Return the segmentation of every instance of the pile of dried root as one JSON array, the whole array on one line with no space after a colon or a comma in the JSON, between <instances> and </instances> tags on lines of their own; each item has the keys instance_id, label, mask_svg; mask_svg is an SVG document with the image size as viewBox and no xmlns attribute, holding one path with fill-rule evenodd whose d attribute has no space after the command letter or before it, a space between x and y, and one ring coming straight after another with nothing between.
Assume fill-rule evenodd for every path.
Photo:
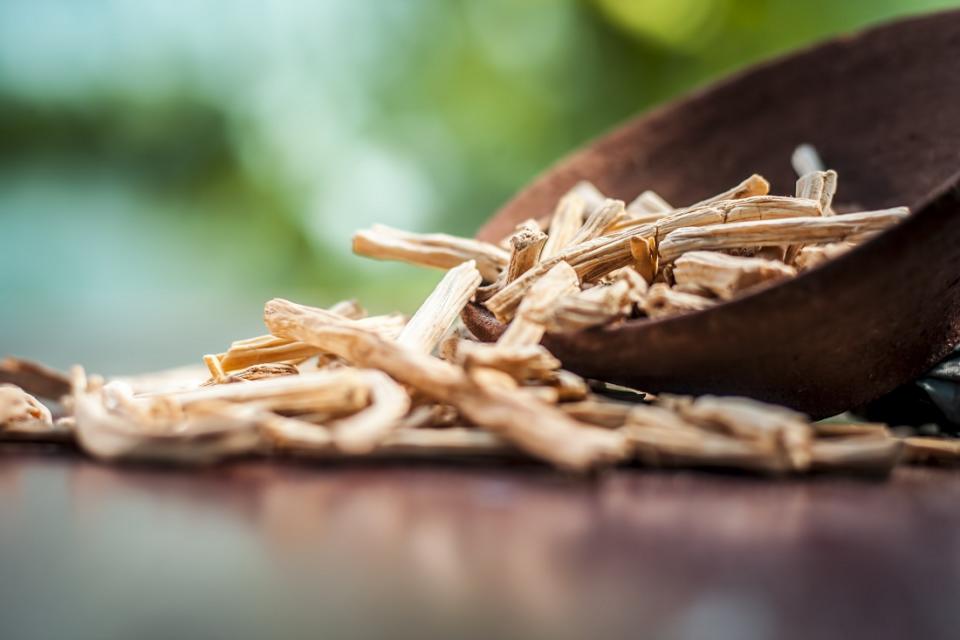
<instances>
[{"instance_id":1,"label":"pile of dried root","mask_svg":"<svg viewBox=\"0 0 960 640\"><path fill-rule=\"evenodd\" d=\"M499 245L440 234L414 234L381 227L356 233L353 249L363 255L449 269L414 316L369 316L352 300L324 310L278 299L267 302L264 313L268 335L233 342L225 352L204 357L205 369L191 368L107 381L76 368L68 376L12 358L0 365L0 379L19 384L0 386L0 438L73 442L98 459L204 463L238 455L296 455L329 458L435 457L531 457L566 470L581 471L632 462L650 466L724 467L777 475L836 470L886 474L899 462L960 461L960 441L904 436L880 424L814 423L795 411L742 398L655 396L619 390L620 400L610 399L607 387L570 373L539 343L546 333L573 331L644 316L652 318L708 307L748 289L791 276L845 250L908 216L906 208L835 215L836 173L808 166L817 160L808 150L794 156L802 174L794 197L770 196L767 182L758 175L713 198L677 210L649 190L626 206L583 182L563 197L549 220L524 222ZM478 343L458 326L460 312L473 299L510 325L495 344ZM58 419L29 393L59 402L65 416Z\"/></svg>"}]
</instances>

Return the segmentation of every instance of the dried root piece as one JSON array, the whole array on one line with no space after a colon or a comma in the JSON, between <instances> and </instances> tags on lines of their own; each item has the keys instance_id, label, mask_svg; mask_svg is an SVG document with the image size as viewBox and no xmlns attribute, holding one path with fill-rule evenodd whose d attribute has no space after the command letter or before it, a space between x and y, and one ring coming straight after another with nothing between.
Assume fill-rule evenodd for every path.
<instances>
[{"instance_id":1,"label":"dried root piece","mask_svg":"<svg viewBox=\"0 0 960 640\"><path fill-rule=\"evenodd\" d=\"M73 437L70 430L54 424L49 410L34 397L15 385L9 384L0 384L0 440L25 440L51 442L61 442L68 441Z\"/></svg>"},{"instance_id":2,"label":"dried root piece","mask_svg":"<svg viewBox=\"0 0 960 640\"><path fill-rule=\"evenodd\" d=\"M704 430L668 410L654 406L638 405L630 413L626 425L620 430L627 437L636 458L646 465L656 467L676 467L681 466L714 467L747 470L773 474L784 474L791 468L786 458L775 449L753 440L746 440L721 433Z\"/></svg>"},{"instance_id":3,"label":"dried root piece","mask_svg":"<svg viewBox=\"0 0 960 640\"><path fill-rule=\"evenodd\" d=\"M814 440L811 445L811 468L815 471L836 471L860 473L875 475L888 475L899 461L902 449L902 443L894 438L887 438L855 436L849 436Z\"/></svg>"},{"instance_id":4,"label":"dried root piece","mask_svg":"<svg viewBox=\"0 0 960 640\"><path fill-rule=\"evenodd\" d=\"M771 245L783 245L826 242L838 242L880 232L898 223L909 215L909 211L905 206L885 210L846 214L832 217L801 217L720 224L697 227L682 228L671 232L660 242L659 253L661 262L669 262L690 251L701 250L722 250Z\"/></svg>"},{"instance_id":5,"label":"dried root piece","mask_svg":"<svg viewBox=\"0 0 960 640\"><path fill-rule=\"evenodd\" d=\"M568 192L577 196L584 202L584 216L588 216L602 206L607 198L593 183L587 180L581 180Z\"/></svg>"},{"instance_id":6,"label":"dried root piece","mask_svg":"<svg viewBox=\"0 0 960 640\"><path fill-rule=\"evenodd\" d=\"M823 215L828 216L834 215L831 207L837 188L837 173L832 170L827 171L817 171L801 175L796 184L796 197L818 201Z\"/></svg>"},{"instance_id":7,"label":"dried root piece","mask_svg":"<svg viewBox=\"0 0 960 640\"><path fill-rule=\"evenodd\" d=\"M353 250L356 254L380 260L397 260L420 266L450 269L464 262L475 260L477 268L486 281L495 281L501 271L507 267L510 256L504 249L489 243L442 234L419 234L397 230L381 225L374 225L371 229L358 231L353 237Z\"/></svg>"},{"instance_id":8,"label":"dried root piece","mask_svg":"<svg viewBox=\"0 0 960 640\"><path fill-rule=\"evenodd\" d=\"M257 451L261 443L252 408L219 403L207 403L199 405L186 414L178 414L170 420L157 408L168 404L162 399L149 403L137 403L127 396L122 383L113 388L113 392L88 383L81 369L75 371L73 400L77 440L83 450L97 458L108 460L130 460L185 464L208 464L225 458Z\"/></svg>"},{"instance_id":9,"label":"dried root piece","mask_svg":"<svg viewBox=\"0 0 960 640\"><path fill-rule=\"evenodd\" d=\"M582 225L586 209L586 205L583 199L574 192L570 192L560 200L550 222L547 240L541 252L540 260L545 260L558 255L568 246L579 230Z\"/></svg>"},{"instance_id":10,"label":"dried root piece","mask_svg":"<svg viewBox=\"0 0 960 640\"><path fill-rule=\"evenodd\" d=\"M423 353L431 353L450 329L480 284L482 279L473 261L468 261L450 270L406 325L396 340L400 344Z\"/></svg>"},{"instance_id":11,"label":"dried root piece","mask_svg":"<svg viewBox=\"0 0 960 640\"><path fill-rule=\"evenodd\" d=\"M564 296L556 302L548 314L545 324L546 331L551 333L570 332L607 324L630 313L635 301L636 293L631 287L631 282L621 278L607 285L600 285Z\"/></svg>"},{"instance_id":12,"label":"dried root piece","mask_svg":"<svg viewBox=\"0 0 960 640\"><path fill-rule=\"evenodd\" d=\"M550 386L550 389L556 392L556 398L551 403L562 402L576 402L586 399L590 391L587 382L581 377L569 371L562 369L557 369L544 379L542 383Z\"/></svg>"},{"instance_id":13,"label":"dried root piece","mask_svg":"<svg viewBox=\"0 0 960 640\"><path fill-rule=\"evenodd\" d=\"M360 373L369 389L371 404L357 413L330 424L330 430L337 448L348 453L362 454L373 450L392 431L400 425L400 421L408 412L410 405L410 398L402 386L380 371L367 370Z\"/></svg>"},{"instance_id":14,"label":"dried root piece","mask_svg":"<svg viewBox=\"0 0 960 640\"><path fill-rule=\"evenodd\" d=\"M960 465L960 439L950 438L918 437L908 437L903 439L904 449L904 459L908 464L954 466Z\"/></svg>"},{"instance_id":15,"label":"dried root piece","mask_svg":"<svg viewBox=\"0 0 960 640\"><path fill-rule=\"evenodd\" d=\"M547 235L543 233L534 221L529 220L517 226L517 230L510 238L511 253L504 284L512 282L539 262L541 252L547 239Z\"/></svg>"},{"instance_id":16,"label":"dried root piece","mask_svg":"<svg viewBox=\"0 0 960 640\"><path fill-rule=\"evenodd\" d=\"M360 366L382 370L395 379L441 402L455 406L466 419L507 439L523 450L563 468L580 471L619 460L627 452L622 436L577 423L555 408L510 389L505 389L474 375L469 376L460 368L427 355L417 353L367 332L348 327L331 325L323 318L271 301L265 311L265 321L273 334L314 344Z\"/></svg>"},{"instance_id":17,"label":"dried root piece","mask_svg":"<svg viewBox=\"0 0 960 640\"><path fill-rule=\"evenodd\" d=\"M811 464L811 443L813 439L813 431L806 416L785 408L744 398L722 398L710 396L703 396L694 400L666 398L665 402L682 418L704 429L725 433L738 438L752 442L772 452L781 452L793 470L805 471Z\"/></svg>"},{"instance_id":18,"label":"dried root piece","mask_svg":"<svg viewBox=\"0 0 960 640\"><path fill-rule=\"evenodd\" d=\"M509 375L518 382L547 379L562 364L549 351L537 344L505 348L500 345L465 341L459 341L453 360L467 369L487 368L499 370Z\"/></svg>"},{"instance_id":19,"label":"dried root piece","mask_svg":"<svg viewBox=\"0 0 960 640\"><path fill-rule=\"evenodd\" d=\"M829 244L805 246L800 249L793 260L793 263L799 271L805 271L845 253L857 245L853 243L847 242L839 242Z\"/></svg>"},{"instance_id":20,"label":"dried root piece","mask_svg":"<svg viewBox=\"0 0 960 640\"><path fill-rule=\"evenodd\" d=\"M358 411L367 405L370 399L367 385L357 371L345 368L307 373L295 376L276 377L238 384L216 385L164 395L186 409L194 404L215 402L244 403L254 406L261 410L280 412L331 412L344 413ZM139 396L140 399L155 398L159 396Z\"/></svg>"},{"instance_id":21,"label":"dried root piece","mask_svg":"<svg viewBox=\"0 0 960 640\"><path fill-rule=\"evenodd\" d=\"M686 285L703 288L722 299L729 299L741 291L759 284L795 276L797 270L780 262L756 258L737 257L715 252L695 251L686 253L676 260L673 271L673 277L678 285Z\"/></svg>"},{"instance_id":22,"label":"dried root piece","mask_svg":"<svg viewBox=\"0 0 960 640\"><path fill-rule=\"evenodd\" d=\"M70 383L67 375L41 364L28 360L12 357L7 357L0 361L0 384L12 384L35 396L56 400L70 393Z\"/></svg>"},{"instance_id":23,"label":"dried root piece","mask_svg":"<svg viewBox=\"0 0 960 640\"><path fill-rule=\"evenodd\" d=\"M879 423L849 423L827 422L818 422L811 425L817 438L823 439L853 437L886 439L892 437L892 435L887 425Z\"/></svg>"},{"instance_id":24,"label":"dried root piece","mask_svg":"<svg viewBox=\"0 0 960 640\"><path fill-rule=\"evenodd\" d=\"M297 367L291 364L279 363L277 364L270 364L254 365L236 372L229 374L224 374L220 370L221 376L218 380L216 376L201 385L202 386L211 386L215 384L226 384L265 379L299 374ZM213 359L212 365L219 362L214 356L208 356ZM208 357L205 355L205 363Z\"/></svg>"},{"instance_id":25,"label":"dried root piece","mask_svg":"<svg viewBox=\"0 0 960 640\"><path fill-rule=\"evenodd\" d=\"M673 211L674 207L671 205L658 194L651 190L645 190L626 206L626 212L635 218L647 216L648 217L654 216L661 217Z\"/></svg>"},{"instance_id":26,"label":"dried root piece","mask_svg":"<svg viewBox=\"0 0 960 640\"><path fill-rule=\"evenodd\" d=\"M604 401L589 397L586 399L574 402L568 402L558 405L561 410L578 421L606 428L618 428L624 426L627 422L631 412L636 406L630 403L610 401Z\"/></svg>"},{"instance_id":27,"label":"dried root piece","mask_svg":"<svg viewBox=\"0 0 960 640\"><path fill-rule=\"evenodd\" d=\"M630 251L634 261L634 267L636 271L648 284L653 282L659 270L658 256L655 239L651 237L634 236L629 241Z\"/></svg>"},{"instance_id":28,"label":"dried root piece","mask_svg":"<svg viewBox=\"0 0 960 640\"><path fill-rule=\"evenodd\" d=\"M566 262L559 262L530 288L529 293L519 305L517 315L497 342L498 346L508 349L524 346L538 344L545 333L545 323L557 301L568 294L578 290L579 282L575 271Z\"/></svg>"},{"instance_id":29,"label":"dried root piece","mask_svg":"<svg viewBox=\"0 0 960 640\"><path fill-rule=\"evenodd\" d=\"M612 225L624 215L624 204L621 200L608 199L600 206L590 213L568 245L577 245L600 236Z\"/></svg>"},{"instance_id":30,"label":"dried root piece","mask_svg":"<svg viewBox=\"0 0 960 640\"><path fill-rule=\"evenodd\" d=\"M694 204L686 208L691 209L698 207L702 207L709 206L720 201L741 199L753 196L760 196L768 194L770 186L766 179L756 173L749 177L739 184L728 190Z\"/></svg>"},{"instance_id":31,"label":"dried root piece","mask_svg":"<svg viewBox=\"0 0 960 640\"><path fill-rule=\"evenodd\" d=\"M652 286L640 306L648 316L655 319L705 309L715 305L716 301L702 296L676 290L664 283L657 283Z\"/></svg>"}]
</instances>

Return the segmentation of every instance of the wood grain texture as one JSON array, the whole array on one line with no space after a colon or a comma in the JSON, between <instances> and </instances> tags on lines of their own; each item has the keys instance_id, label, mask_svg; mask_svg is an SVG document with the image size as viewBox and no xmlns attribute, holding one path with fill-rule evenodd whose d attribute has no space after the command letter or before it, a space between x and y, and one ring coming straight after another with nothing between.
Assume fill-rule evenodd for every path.
<instances>
[{"instance_id":1,"label":"wood grain texture","mask_svg":"<svg viewBox=\"0 0 960 640\"><path fill-rule=\"evenodd\" d=\"M141 630L159 628L183 637L317 637L345 637L718 638L842 639L955 638L960 616L955 602L960 585L960 474L944 470L901 468L883 484L837 477L779 482L722 474L625 470L577 482L538 466L477 464L470 466L241 462L194 473L147 467L108 467L68 453L0 447L0 569L7 587L0 601L0 635L6 640L45 637L124 639Z\"/></svg>"}]
</instances>

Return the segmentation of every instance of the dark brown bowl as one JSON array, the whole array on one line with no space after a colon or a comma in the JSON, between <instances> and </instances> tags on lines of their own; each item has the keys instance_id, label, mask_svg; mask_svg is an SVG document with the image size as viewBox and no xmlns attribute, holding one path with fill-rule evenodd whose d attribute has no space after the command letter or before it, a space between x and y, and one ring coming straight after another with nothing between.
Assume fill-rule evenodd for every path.
<instances>
[{"instance_id":1,"label":"dark brown bowl","mask_svg":"<svg viewBox=\"0 0 960 640\"><path fill-rule=\"evenodd\" d=\"M480 231L477 237L493 241L507 235L520 220L548 213L558 198L580 179L591 179L605 194L628 200L650 187L678 206L705 198L758 171L771 181L773 193L793 193L795 178L788 159L796 145L810 142L840 175L838 203L865 209L909 205L914 213L908 220L845 255L795 278L704 311L662 320L632 320L613 327L548 337L543 343L571 370L585 376L652 391L736 394L782 403L821 418L863 404L915 377L949 352L960 337L960 10L900 21L841 39L754 68L635 119L559 162L513 198ZM504 328L479 306L466 309L464 319L480 339L494 340Z\"/></svg>"}]
</instances>

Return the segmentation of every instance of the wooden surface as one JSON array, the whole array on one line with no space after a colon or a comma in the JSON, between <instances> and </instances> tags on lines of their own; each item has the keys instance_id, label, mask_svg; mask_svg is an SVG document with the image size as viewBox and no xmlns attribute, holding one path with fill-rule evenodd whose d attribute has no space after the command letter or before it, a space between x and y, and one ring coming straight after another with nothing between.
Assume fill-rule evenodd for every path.
<instances>
[{"instance_id":1,"label":"wooden surface","mask_svg":"<svg viewBox=\"0 0 960 640\"><path fill-rule=\"evenodd\" d=\"M568 478L540 467L410 465L334 466L305 463L268 464L252 461L201 471L102 466L72 453L9 445L0 448L0 638L193 638L288 637L495 638L652 637L675 638L956 638L960 614L960 471L901 469L888 483L829 477L774 482L724 474L622 470L590 480Z\"/></svg>"}]
</instances>

